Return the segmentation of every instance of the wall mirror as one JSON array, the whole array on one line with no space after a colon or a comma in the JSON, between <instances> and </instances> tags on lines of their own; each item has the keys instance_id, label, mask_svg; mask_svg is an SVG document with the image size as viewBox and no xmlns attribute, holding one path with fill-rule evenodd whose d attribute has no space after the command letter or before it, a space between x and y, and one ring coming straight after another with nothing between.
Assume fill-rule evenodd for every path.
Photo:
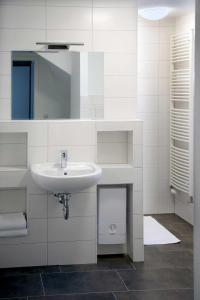
<instances>
[{"instance_id":1,"label":"wall mirror","mask_svg":"<svg viewBox=\"0 0 200 300\"><path fill-rule=\"evenodd\" d=\"M12 51L12 120L24 120L63 119L104 119L104 54L99 52L81 52L59 51Z\"/></svg>"}]
</instances>

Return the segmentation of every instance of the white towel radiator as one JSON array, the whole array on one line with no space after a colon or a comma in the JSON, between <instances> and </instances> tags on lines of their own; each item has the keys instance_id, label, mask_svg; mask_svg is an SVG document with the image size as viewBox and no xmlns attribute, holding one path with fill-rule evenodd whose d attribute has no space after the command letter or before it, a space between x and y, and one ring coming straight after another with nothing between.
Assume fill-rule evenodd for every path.
<instances>
[{"instance_id":1,"label":"white towel radiator","mask_svg":"<svg viewBox=\"0 0 200 300\"><path fill-rule=\"evenodd\" d=\"M174 189L187 193L192 199L193 193L193 68L193 31L187 33L178 35L173 35L171 38L171 68L170 91L170 186Z\"/></svg>"}]
</instances>

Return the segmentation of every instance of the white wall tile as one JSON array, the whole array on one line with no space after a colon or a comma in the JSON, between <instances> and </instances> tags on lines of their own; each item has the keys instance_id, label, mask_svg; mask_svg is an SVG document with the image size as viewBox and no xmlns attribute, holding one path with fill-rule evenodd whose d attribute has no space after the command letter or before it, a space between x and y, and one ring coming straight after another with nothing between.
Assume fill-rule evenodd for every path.
<instances>
[{"instance_id":1,"label":"white wall tile","mask_svg":"<svg viewBox=\"0 0 200 300\"><path fill-rule=\"evenodd\" d=\"M134 191L137 192L142 191L143 187L143 172L142 168L135 168L134 171L135 172L134 177Z\"/></svg>"},{"instance_id":2,"label":"white wall tile","mask_svg":"<svg viewBox=\"0 0 200 300\"><path fill-rule=\"evenodd\" d=\"M144 119L144 131L149 130L157 130L158 122L157 114L155 113L138 113L138 115L143 121Z\"/></svg>"},{"instance_id":3,"label":"white wall tile","mask_svg":"<svg viewBox=\"0 0 200 300\"><path fill-rule=\"evenodd\" d=\"M102 131L97 133L98 136L97 137L98 143L127 143L128 141L128 134L127 132L123 132L113 131L112 132L108 131Z\"/></svg>"},{"instance_id":4,"label":"white wall tile","mask_svg":"<svg viewBox=\"0 0 200 300\"><path fill-rule=\"evenodd\" d=\"M17 29L17 28L21 29L25 28L36 29L44 29L45 25L45 7L31 6L18 6L14 5L16 6L8 6L2 7L4 8L0 10L0 28L13 28Z\"/></svg>"},{"instance_id":5,"label":"white wall tile","mask_svg":"<svg viewBox=\"0 0 200 300\"><path fill-rule=\"evenodd\" d=\"M133 259L135 262L139 262L144 261L144 254L143 239L134 239L133 244Z\"/></svg>"},{"instance_id":6,"label":"white wall tile","mask_svg":"<svg viewBox=\"0 0 200 300\"><path fill-rule=\"evenodd\" d=\"M28 150L28 165L31 166L31 164L39 163L43 163L47 161L47 147L29 147Z\"/></svg>"},{"instance_id":7,"label":"white wall tile","mask_svg":"<svg viewBox=\"0 0 200 300\"><path fill-rule=\"evenodd\" d=\"M169 111L170 107L169 98L168 96L159 96L158 99L158 111L162 113Z\"/></svg>"},{"instance_id":8,"label":"white wall tile","mask_svg":"<svg viewBox=\"0 0 200 300\"><path fill-rule=\"evenodd\" d=\"M144 133L144 146L158 146L158 131L156 130L145 130Z\"/></svg>"},{"instance_id":9,"label":"white wall tile","mask_svg":"<svg viewBox=\"0 0 200 300\"><path fill-rule=\"evenodd\" d=\"M170 47L169 43L162 43L164 44L160 44L159 47L159 56L158 56L161 61L169 61L170 59Z\"/></svg>"},{"instance_id":10,"label":"white wall tile","mask_svg":"<svg viewBox=\"0 0 200 300\"><path fill-rule=\"evenodd\" d=\"M139 113L153 113L158 112L158 97L157 95L153 96L148 95L144 95L142 96L138 96L138 102L137 109Z\"/></svg>"},{"instance_id":11,"label":"white wall tile","mask_svg":"<svg viewBox=\"0 0 200 300\"><path fill-rule=\"evenodd\" d=\"M134 197L133 200L133 214L139 214L139 215L143 214L143 196L142 192L134 192L133 197Z\"/></svg>"},{"instance_id":12,"label":"white wall tile","mask_svg":"<svg viewBox=\"0 0 200 300\"><path fill-rule=\"evenodd\" d=\"M170 77L170 65L168 61L159 61L159 78L164 77Z\"/></svg>"},{"instance_id":13,"label":"white wall tile","mask_svg":"<svg viewBox=\"0 0 200 300\"><path fill-rule=\"evenodd\" d=\"M0 51L4 51L23 50L30 50L38 49L38 46L36 46L36 42L45 40L45 30L35 29L1 29L0 32Z\"/></svg>"},{"instance_id":14,"label":"white wall tile","mask_svg":"<svg viewBox=\"0 0 200 300\"><path fill-rule=\"evenodd\" d=\"M140 45L139 43L138 48L138 60L141 61L154 61L158 59L159 53L159 49L157 45L158 44L148 44ZM159 54L162 55L162 53Z\"/></svg>"},{"instance_id":15,"label":"white wall tile","mask_svg":"<svg viewBox=\"0 0 200 300\"><path fill-rule=\"evenodd\" d=\"M40 122L29 124L31 123L27 122L26 128L28 128L28 143L29 147L42 146L47 146L47 140L48 136L47 131L47 124L43 123L44 122Z\"/></svg>"},{"instance_id":16,"label":"white wall tile","mask_svg":"<svg viewBox=\"0 0 200 300\"><path fill-rule=\"evenodd\" d=\"M138 32L138 42L140 45L143 44L155 44L159 42L159 32L158 28L156 28L152 27L150 31L149 28L141 27L139 27Z\"/></svg>"},{"instance_id":17,"label":"white wall tile","mask_svg":"<svg viewBox=\"0 0 200 300\"><path fill-rule=\"evenodd\" d=\"M158 91L158 80L154 78L141 78L138 83L138 95L150 96L157 95Z\"/></svg>"},{"instance_id":18,"label":"white wall tile","mask_svg":"<svg viewBox=\"0 0 200 300\"><path fill-rule=\"evenodd\" d=\"M93 0L93 3L94 7L131 7L129 8L133 7L136 7L137 3L136 0Z\"/></svg>"},{"instance_id":19,"label":"white wall tile","mask_svg":"<svg viewBox=\"0 0 200 300\"><path fill-rule=\"evenodd\" d=\"M119 98L128 97L128 98L132 97L136 97L137 94L136 77L132 76L105 76L104 80L106 81L104 83L105 87L104 91L105 95L105 98L117 97Z\"/></svg>"},{"instance_id":20,"label":"white wall tile","mask_svg":"<svg viewBox=\"0 0 200 300\"><path fill-rule=\"evenodd\" d=\"M10 99L11 95L11 80L10 75L0 75L0 98L9 99Z\"/></svg>"},{"instance_id":21,"label":"white wall tile","mask_svg":"<svg viewBox=\"0 0 200 300\"><path fill-rule=\"evenodd\" d=\"M55 0L57 1L53 0L46 0L46 5L49 6L61 6L63 7L68 6L77 7L75 6L82 7L92 7L92 0Z\"/></svg>"},{"instance_id":22,"label":"white wall tile","mask_svg":"<svg viewBox=\"0 0 200 300\"><path fill-rule=\"evenodd\" d=\"M12 5L16 6L20 5L21 6L44 6L45 4L45 0L28 0L30 1L24 0L1 0L0 5Z\"/></svg>"},{"instance_id":23,"label":"white wall tile","mask_svg":"<svg viewBox=\"0 0 200 300\"><path fill-rule=\"evenodd\" d=\"M158 148L155 146L145 146L144 149L144 169L147 166L152 166L157 165L158 161Z\"/></svg>"},{"instance_id":24,"label":"white wall tile","mask_svg":"<svg viewBox=\"0 0 200 300\"><path fill-rule=\"evenodd\" d=\"M91 30L92 28L92 8L68 7L47 7L47 28L50 29L69 29L74 30L78 29L85 30Z\"/></svg>"},{"instance_id":25,"label":"white wall tile","mask_svg":"<svg viewBox=\"0 0 200 300\"><path fill-rule=\"evenodd\" d=\"M106 119L113 119L117 120L124 119L128 119L126 118L132 119L135 117L137 104L136 102L136 98L126 98L107 98L105 99L104 108L105 108L104 117Z\"/></svg>"},{"instance_id":26,"label":"white wall tile","mask_svg":"<svg viewBox=\"0 0 200 300\"><path fill-rule=\"evenodd\" d=\"M136 28L137 22L136 24L137 16L137 11L133 9L125 8L110 8L106 7L108 8L94 8L93 22L94 30L136 30Z\"/></svg>"},{"instance_id":27,"label":"white wall tile","mask_svg":"<svg viewBox=\"0 0 200 300\"><path fill-rule=\"evenodd\" d=\"M97 155L98 159L98 163L103 164L124 164L128 163L128 157L127 144L125 143L99 143L98 146L98 151Z\"/></svg>"},{"instance_id":28,"label":"white wall tile","mask_svg":"<svg viewBox=\"0 0 200 300\"><path fill-rule=\"evenodd\" d=\"M0 144L0 166L26 166L27 158L27 156L26 145L20 144Z\"/></svg>"},{"instance_id":29,"label":"white wall tile","mask_svg":"<svg viewBox=\"0 0 200 300\"><path fill-rule=\"evenodd\" d=\"M34 195L32 194L28 194L28 217L34 219L34 218L37 219L47 218L47 195L45 194Z\"/></svg>"},{"instance_id":30,"label":"white wall tile","mask_svg":"<svg viewBox=\"0 0 200 300\"><path fill-rule=\"evenodd\" d=\"M159 88L158 92L160 96L168 96L169 98L170 92L170 79L168 78L160 78L158 81L158 90Z\"/></svg>"},{"instance_id":31,"label":"white wall tile","mask_svg":"<svg viewBox=\"0 0 200 300\"><path fill-rule=\"evenodd\" d=\"M143 167L143 153L141 145L134 145L133 148L133 155L134 167Z\"/></svg>"},{"instance_id":32,"label":"white wall tile","mask_svg":"<svg viewBox=\"0 0 200 300\"><path fill-rule=\"evenodd\" d=\"M25 189L12 189L8 190L4 189L1 189L0 192L0 209L1 213L8 213L21 212L25 212L26 210L26 193Z\"/></svg>"},{"instance_id":33,"label":"white wall tile","mask_svg":"<svg viewBox=\"0 0 200 300\"><path fill-rule=\"evenodd\" d=\"M119 52L130 53L136 53L137 49L136 44L136 31L94 31L94 50L96 51L111 52L121 53Z\"/></svg>"},{"instance_id":34,"label":"white wall tile","mask_svg":"<svg viewBox=\"0 0 200 300\"><path fill-rule=\"evenodd\" d=\"M49 243L48 248L48 261L49 265L55 265L59 264L63 265L68 264L81 264L96 263L96 241L76 241L74 242L63 242Z\"/></svg>"},{"instance_id":35,"label":"white wall tile","mask_svg":"<svg viewBox=\"0 0 200 300\"><path fill-rule=\"evenodd\" d=\"M75 217L71 218L71 216L67 221L63 218L48 219L48 241L50 242L63 241L78 241L91 240L95 240L96 234L96 222L95 224L96 218L94 217Z\"/></svg>"},{"instance_id":36,"label":"white wall tile","mask_svg":"<svg viewBox=\"0 0 200 300\"><path fill-rule=\"evenodd\" d=\"M158 121L159 129L165 128L169 128L169 121L170 117L168 112L164 112L166 113L159 113L158 116Z\"/></svg>"},{"instance_id":37,"label":"white wall tile","mask_svg":"<svg viewBox=\"0 0 200 300\"><path fill-rule=\"evenodd\" d=\"M170 43L170 39L171 35L175 32L174 31L175 28L171 26L168 26L164 27L160 27L159 30L159 42L162 43Z\"/></svg>"},{"instance_id":38,"label":"white wall tile","mask_svg":"<svg viewBox=\"0 0 200 300\"><path fill-rule=\"evenodd\" d=\"M49 128L48 143L50 145L81 145L95 145L96 140L94 123L88 122L83 122L81 125L77 122L71 122L66 124L54 122L49 124ZM78 132L79 134L79 139L74 133Z\"/></svg>"},{"instance_id":39,"label":"white wall tile","mask_svg":"<svg viewBox=\"0 0 200 300\"><path fill-rule=\"evenodd\" d=\"M158 78L158 74L159 69L158 67L159 65L157 61L140 61L138 64L138 76L144 78L149 78L147 77L154 78Z\"/></svg>"},{"instance_id":40,"label":"white wall tile","mask_svg":"<svg viewBox=\"0 0 200 300\"><path fill-rule=\"evenodd\" d=\"M0 99L0 120L10 120L11 118L11 103L9 99Z\"/></svg>"},{"instance_id":41,"label":"white wall tile","mask_svg":"<svg viewBox=\"0 0 200 300\"><path fill-rule=\"evenodd\" d=\"M0 254L1 258L0 265L1 268L15 267L28 266L35 266L46 265L47 263L47 244L19 244L17 245L1 245L0 250Z\"/></svg>"},{"instance_id":42,"label":"white wall tile","mask_svg":"<svg viewBox=\"0 0 200 300\"><path fill-rule=\"evenodd\" d=\"M146 28L154 27L158 27L159 25L159 21L153 20L153 21L145 19L142 17L138 16L138 23L139 27L148 27Z\"/></svg>"},{"instance_id":43,"label":"white wall tile","mask_svg":"<svg viewBox=\"0 0 200 300\"><path fill-rule=\"evenodd\" d=\"M132 54L114 53L105 53L104 56L104 71L105 75L131 75L136 76L137 72L137 58L136 54Z\"/></svg>"},{"instance_id":44,"label":"white wall tile","mask_svg":"<svg viewBox=\"0 0 200 300\"><path fill-rule=\"evenodd\" d=\"M0 52L0 67L1 65L0 71L0 75L6 75L11 74L11 53L9 52Z\"/></svg>"},{"instance_id":45,"label":"white wall tile","mask_svg":"<svg viewBox=\"0 0 200 300\"><path fill-rule=\"evenodd\" d=\"M142 216L140 215L134 214L133 219L133 233L134 239L143 238L143 224L144 220L143 219L143 214Z\"/></svg>"}]
</instances>

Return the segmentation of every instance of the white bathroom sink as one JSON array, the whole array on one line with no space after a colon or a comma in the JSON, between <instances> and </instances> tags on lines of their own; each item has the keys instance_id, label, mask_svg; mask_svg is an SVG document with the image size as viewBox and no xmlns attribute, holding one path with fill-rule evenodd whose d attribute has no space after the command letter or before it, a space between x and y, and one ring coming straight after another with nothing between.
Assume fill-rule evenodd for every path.
<instances>
[{"instance_id":1,"label":"white bathroom sink","mask_svg":"<svg viewBox=\"0 0 200 300\"><path fill-rule=\"evenodd\" d=\"M68 163L66 168L61 168L60 164L51 163L47 163L35 164L31 166L31 173L34 180L36 184L37 184L43 189L49 192L58 193L71 193L80 191L91 187L97 183L101 176L102 171L100 167L93 163L84 162L76 163Z\"/></svg>"}]
</instances>

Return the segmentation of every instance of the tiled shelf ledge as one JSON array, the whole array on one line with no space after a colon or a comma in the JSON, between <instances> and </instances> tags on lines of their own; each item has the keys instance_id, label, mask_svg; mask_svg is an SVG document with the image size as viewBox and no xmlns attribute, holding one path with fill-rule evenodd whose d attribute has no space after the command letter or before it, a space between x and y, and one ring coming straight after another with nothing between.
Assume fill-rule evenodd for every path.
<instances>
[{"instance_id":1,"label":"tiled shelf ledge","mask_svg":"<svg viewBox=\"0 0 200 300\"><path fill-rule=\"evenodd\" d=\"M21 171L25 171L23 170L27 171L29 169L25 166L0 166L0 172L8 172L13 171L11 172Z\"/></svg>"},{"instance_id":2,"label":"tiled shelf ledge","mask_svg":"<svg viewBox=\"0 0 200 300\"><path fill-rule=\"evenodd\" d=\"M134 180L134 168L132 165L126 164L100 164L100 165L102 169L102 176L98 184L132 184Z\"/></svg>"}]
</instances>

